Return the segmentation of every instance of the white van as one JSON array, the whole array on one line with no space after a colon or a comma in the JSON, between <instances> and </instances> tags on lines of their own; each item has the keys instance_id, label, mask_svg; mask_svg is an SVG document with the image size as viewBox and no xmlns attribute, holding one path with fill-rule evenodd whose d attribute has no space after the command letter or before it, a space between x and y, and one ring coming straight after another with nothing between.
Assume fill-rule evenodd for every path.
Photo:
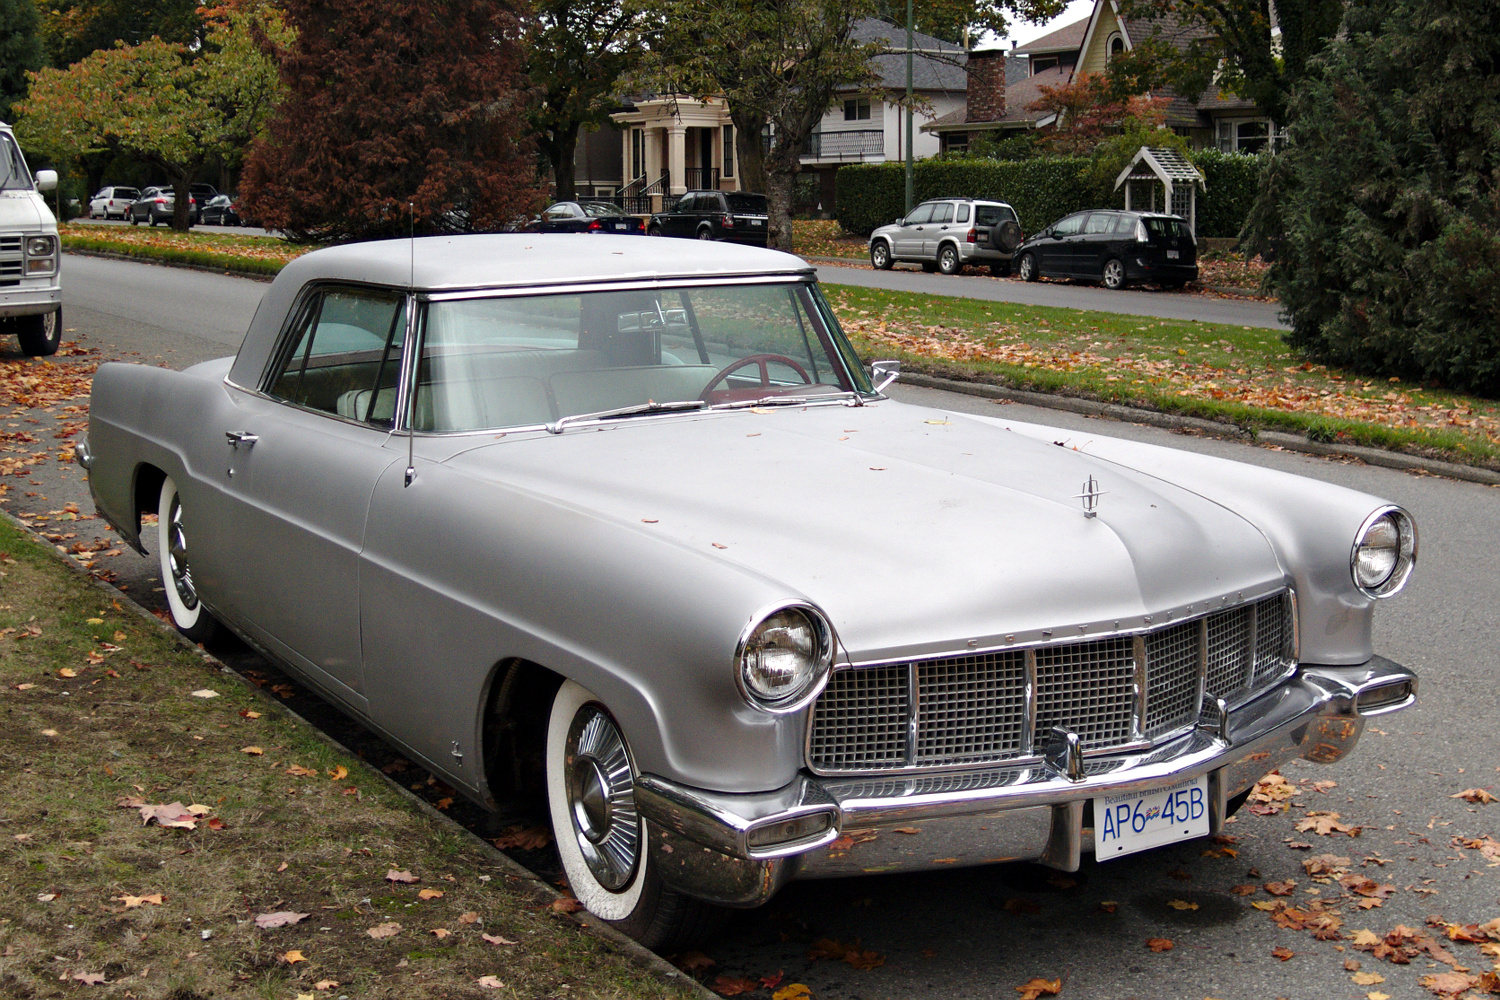
<instances>
[{"instance_id":1,"label":"white van","mask_svg":"<svg viewBox=\"0 0 1500 1000\"><path fill-rule=\"evenodd\" d=\"M34 181L10 127L0 121L0 334L16 334L22 352L35 357L56 353L62 334L61 250L56 219L39 193L56 189L57 173L51 170L37 171Z\"/></svg>"}]
</instances>

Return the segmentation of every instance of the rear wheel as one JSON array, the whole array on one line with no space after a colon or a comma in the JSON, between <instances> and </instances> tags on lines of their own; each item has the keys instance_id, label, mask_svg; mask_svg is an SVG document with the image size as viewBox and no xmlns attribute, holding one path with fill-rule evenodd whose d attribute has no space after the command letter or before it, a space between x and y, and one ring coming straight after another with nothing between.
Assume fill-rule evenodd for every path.
<instances>
[{"instance_id":1,"label":"rear wheel","mask_svg":"<svg viewBox=\"0 0 1500 1000\"><path fill-rule=\"evenodd\" d=\"M889 270L893 263L889 246L884 240L877 240L871 244L870 253L872 268L879 270Z\"/></svg>"},{"instance_id":2,"label":"rear wheel","mask_svg":"<svg viewBox=\"0 0 1500 1000\"><path fill-rule=\"evenodd\" d=\"M951 244L945 244L939 250L937 264L938 269L944 274L955 274L961 271L963 265L956 247Z\"/></svg>"},{"instance_id":3,"label":"rear wheel","mask_svg":"<svg viewBox=\"0 0 1500 1000\"><path fill-rule=\"evenodd\" d=\"M217 623L202 605L196 592L189 555L189 538L182 505L174 480L169 476L163 480L158 503L158 550L161 573L172 619L179 632L192 641L203 643L217 632Z\"/></svg>"},{"instance_id":4,"label":"rear wheel","mask_svg":"<svg viewBox=\"0 0 1500 1000\"><path fill-rule=\"evenodd\" d=\"M547 728L545 762L549 809L560 860L575 897L593 914L653 950L679 950L717 932L727 918L727 911L666 889L648 858L645 824L635 806L633 794L634 768L625 739L609 712L596 696L574 681L565 681L554 698Z\"/></svg>"},{"instance_id":5,"label":"rear wheel","mask_svg":"<svg viewBox=\"0 0 1500 1000\"><path fill-rule=\"evenodd\" d=\"M713 235L711 230L707 227L702 227L697 232L697 239L707 241L713 240Z\"/></svg>"},{"instance_id":6,"label":"rear wheel","mask_svg":"<svg viewBox=\"0 0 1500 1000\"><path fill-rule=\"evenodd\" d=\"M55 354L59 347L62 329L61 314L61 306L52 312L40 315L21 317L15 320L17 337L22 352L29 356L49 356Z\"/></svg>"},{"instance_id":7,"label":"rear wheel","mask_svg":"<svg viewBox=\"0 0 1500 1000\"><path fill-rule=\"evenodd\" d=\"M1109 289L1116 290L1124 288L1126 284L1126 277L1124 265L1119 259L1111 259L1105 263L1103 270L1103 286Z\"/></svg>"},{"instance_id":8,"label":"rear wheel","mask_svg":"<svg viewBox=\"0 0 1500 1000\"><path fill-rule=\"evenodd\" d=\"M651 225L647 231L647 236L659 237L663 235L661 228L657 225Z\"/></svg>"},{"instance_id":9,"label":"rear wheel","mask_svg":"<svg viewBox=\"0 0 1500 1000\"><path fill-rule=\"evenodd\" d=\"M1038 280L1039 274L1034 254L1027 253L1022 255L1018 264L1018 275L1023 281L1032 282Z\"/></svg>"}]
</instances>

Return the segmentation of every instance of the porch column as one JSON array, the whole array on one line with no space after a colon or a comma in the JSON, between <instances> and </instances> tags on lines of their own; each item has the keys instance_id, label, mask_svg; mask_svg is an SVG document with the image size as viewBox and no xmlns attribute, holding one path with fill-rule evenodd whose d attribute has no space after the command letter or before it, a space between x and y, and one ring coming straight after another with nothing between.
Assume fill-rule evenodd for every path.
<instances>
[{"instance_id":1,"label":"porch column","mask_svg":"<svg viewBox=\"0 0 1500 1000\"><path fill-rule=\"evenodd\" d=\"M668 136L668 167L670 174L670 193L676 195L683 194L687 189L685 182L686 178L686 152L685 137L686 127L680 124L669 125Z\"/></svg>"}]
</instances>

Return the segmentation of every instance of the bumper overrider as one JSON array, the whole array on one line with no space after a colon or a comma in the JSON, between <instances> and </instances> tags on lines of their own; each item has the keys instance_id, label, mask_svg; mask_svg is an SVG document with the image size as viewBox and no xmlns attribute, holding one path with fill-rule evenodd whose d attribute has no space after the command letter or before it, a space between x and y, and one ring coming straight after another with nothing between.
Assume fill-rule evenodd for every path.
<instances>
[{"instance_id":1,"label":"bumper overrider","mask_svg":"<svg viewBox=\"0 0 1500 1000\"><path fill-rule=\"evenodd\" d=\"M1397 711L1415 702L1418 678L1409 669L1378 656L1357 666L1302 666L1285 682L1233 711L1207 711L1197 727L1147 751L1083 759L1073 735L1055 729L1043 761L978 770L830 778L803 774L784 788L757 794L728 794L687 787L647 773L636 779L635 800L647 823L650 860L666 884L688 894L731 907L764 904L789 880L1033 860L1066 871L1078 870L1082 853L1093 851L1092 798L1154 789L1181 779L1207 776L1210 833L1221 832L1230 800L1250 789L1261 776L1298 756L1322 764L1340 760L1354 748L1366 718Z\"/></svg>"}]
</instances>

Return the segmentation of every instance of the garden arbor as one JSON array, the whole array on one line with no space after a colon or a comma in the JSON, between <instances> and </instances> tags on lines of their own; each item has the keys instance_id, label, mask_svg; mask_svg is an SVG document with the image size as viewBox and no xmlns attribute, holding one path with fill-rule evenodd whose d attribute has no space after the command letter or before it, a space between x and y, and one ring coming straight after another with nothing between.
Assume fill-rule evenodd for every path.
<instances>
[{"instance_id":1,"label":"garden arbor","mask_svg":"<svg viewBox=\"0 0 1500 1000\"><path fill-rule=\"evenodd\" d=\"M1114 186L1117 191L1124 185L1126 210L1162 211L1182 216L1196 237L1196 194L1199 188L1206 190L1206 179L1187 157L1175 149L1142 146L1129 164L1118 176ZM1158 209L1158 192L1164 188L1164 197ZM1149 195L1149 208L1145 203L1141 195Z\"/></svg>"}]
</instances>

